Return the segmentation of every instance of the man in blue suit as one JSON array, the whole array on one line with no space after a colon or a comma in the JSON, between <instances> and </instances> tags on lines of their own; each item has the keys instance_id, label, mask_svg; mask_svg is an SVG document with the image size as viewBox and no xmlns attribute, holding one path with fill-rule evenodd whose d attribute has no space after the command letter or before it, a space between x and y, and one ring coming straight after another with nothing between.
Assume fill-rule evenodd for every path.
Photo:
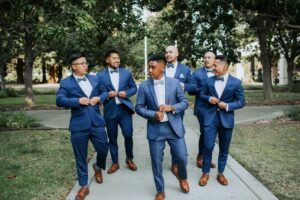
<instances>
[{"instance_id":1,"label":"man in blue suit","mask_svg":"<svg viewBox=\"0 0 300 200\"><path fill-rule=\"evenodd\" d=\"M218 182L222 185L226 185L229 183L223 173L226 165L234 124L234 110L241 108L245 105L245 101L243 89L240 80L228 74L228 68L230 64L228 57L221 55L216 56L216 60L213 68L215 76L209 78L204 86L200 88L200 99L205 102L209 103L206 110L203 122L204 126L204 158L202 171L203 173L199 181L199 186L205 186L207 183L209 178L210 166L212 158L212 152L214 148L217 134L219 139L218 173L217 178Z\"/></svg>"},{"instance_id":2,"label":"man in blue suit","mask_svg":"<svg viewBox=\"0 0 300 200\"><path fill-rule=\"evenodd\" d=\"M165 76L168 77L178 79L180 83L180 85L184 91L185 92L191 92L193 88L192 81L192 77L190 69L187 65L184 64L179 62L178 59L179 54L178 49L176 46L171 45L165 48L165 56L167 63L167 65L165 71ZM171 169L174 175L178 174L178 168L176 162L176 157L175 157L173 152L171 150L172 160L172 165ZM184 113L183 111L182 116L183 118Z\"/></svg>"},{"instance_id":3,"label":"man in blue suit","mask_svg":"<svg viewBox=\"0 0 300 200\"><path fill-rule=\"evenodd\" d=\"M81 188L76 196L76 200L82 200L89 193L88 184L87 152L89 139L90 139L97 153L97 157L96 161L93 165L95 172L95 179L97 183L102 183L103 179L101 169L105 169L108 150L107 136L105 130L105 121L100 112L99 103L102 103L107 97L104 88L97 82L96 77L87 74L88 66L84 53L73 53L69 58L71 67L73 71L72 75L61 81L59 89L57 93L56 102L57 106L68 108L71 108L71 115L69 129L71 133L71 141L76 161L77 173L79 184Z\"/></svg>"},{"instance_id":4,"label":"man in blue suit","mask_svg":"<svg viewBox=\"0 0 300 200\"><path fill-rule=\"evenodd\" d=\"M208 102L201 101L199 97L199 88L205 84L208 78L209 77L214 76L213 70L213 66L215 62L215 54L211 51L209 51L204 54L204 66L201 68L196 70L192 75L192 81L195 85L193 86L195 86L192 92L189 92L189 94L197 96L195 98L194 114L197 118L200 126L200 135L198 145L198 154L196 159L196 163L199 168L202 168L203 164L203 159L204 137L204 126L203 121L205 117L205 113L207 108L209 104ZM213 163L211 163L211 167L214 168L217 166Z\"/></svg>"},{"instance_id":5,"label":"man in blue suit","mask_svg":"<svg viewBox=\"0 0 300 200\"><path fill-rule=\"evenodd\" d=\"M149 58L148 62L150 79L141 83L138 92L136 103L136 113L148 120L147 127L147 137L149 144L151 159L153 176L157 192L155 200L164 200L165 194L164 180L162 174L163 151L165 147L165 142L167 141L177 160L178 170L177 178L178 178L181 190L185 193L189 192L189 186L187 180L187 173L186 169L187 163L187 150L184 137L185 131L182 119L182 114L188 107L188 102L186 98L178 80L164 76L164 71L166 63L164 55L156 54Z\"/></svg>"},{"instance_id":6,"label":"man in blue suit","mask_svg":"<svg viewBox=\"0 0 300 200\"><path fill-rule=\"evenodd\" d=\"M134 107L130 99L137 91L136 85L130 72L125 69L120 67L120 57L118 52L114 50L109 50L105 56L108 67L101 72L97 74L98 80L103 83L108 94L108 98L104 100L103 104L104 106L104 117L106 122L106 126L109 139L109 144L110 152L112 160L112 165L108 170L108 174L111 174L115 172L120 168L118 158L118 145L117 141L118 133L118 125L120 125L123 135L125 142L126 159L126 163L129 169L133 171L137 171L137 167L133 160L133 129L132 114L134 114Z\"/></svg>"}]
</instances>

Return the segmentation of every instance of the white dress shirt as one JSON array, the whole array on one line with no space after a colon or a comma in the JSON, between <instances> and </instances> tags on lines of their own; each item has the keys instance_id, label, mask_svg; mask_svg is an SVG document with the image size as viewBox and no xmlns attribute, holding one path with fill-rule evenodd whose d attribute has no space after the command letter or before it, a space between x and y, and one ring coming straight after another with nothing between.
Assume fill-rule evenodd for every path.
<instances>
[{"instance_id":1,"label":"white dress shirt","mask_svg":"<svg viewBox=\"0 0 300 200\"><path fill-rule=\"evenodd\" d=\"M178 64L177 60L176 63L175 63L173 68L171 67L167 67L166 65L166 73L165 73L167 77L174 78L175 76Z\"/></svg>"},{"instance_id":2,"label":"white dress shirt","mask_svg":"<svg viewBox=\"0 0 300 200\"><path fill-rule=\"evenodd\" d=\"M215 81L215 85L214 86L219 98L220 98L222 94L227 83L228 78L228 74L226 74L222 77L224 77L224 81L218 80Z\"/></svg>"},{"instance_id":3,"label":"white dress shirt","mask_svg":"<svg viewBox=\"0 0 300 200\"><path fill-rule=\"evenodd\" d=\"M80 87L86 95L88 97L90 97L91 93L93 89L93 87L90 82L88 78L86 76L80 77L79 77L74 74L73 75L77 81L77 78L86 78L86 81L82 81L84 80L78 82L78 83Z\"/></svg>"},{"instance_id":4,"label":"white dress shirt","mask_svg":"<svg viewBox=\"0 0 300 200\"><path fill-rule=\"evenodd\" d=\"M118 72L111 73L111 70L115 70L115 69L108 67L109 75L114 88L115 88L116 92L118 92L119 86L119 68L117 68ZM121 104L121 103L118 97L116 96L115 98L116 104Z\"/></svg>"},{"instance_id":5,"label":"white dress shirt","mask_svg":"<svg viewBox=\"0 0 300 200\"><path fill-rule=\"evenodd\" d=\"M157 101L159 105L166 104L165 101L165 80L164 76L159 80L155 80L155 79L153 80L154 84L154 88L157 100ZM164 112L164 117L162 121L160 122L164 122L168 121L168 118L166 112ZM161 83L163 84L160 84Z\"/></svg>"}]
</instances>

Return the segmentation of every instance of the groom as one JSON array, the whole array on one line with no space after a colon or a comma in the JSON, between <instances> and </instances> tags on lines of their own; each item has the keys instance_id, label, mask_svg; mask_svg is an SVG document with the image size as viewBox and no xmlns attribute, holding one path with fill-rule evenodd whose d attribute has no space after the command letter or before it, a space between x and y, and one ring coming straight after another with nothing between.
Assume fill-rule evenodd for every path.
<instances>
[{"instance_id":1,"label":"groom","mask_svg":"<svg viewBox=\"0 0 300 200\"><path fill-rule=\"evenodd\" d=\"M149 144L153 175L157 192L155 200L164 200L165 196L165 189L162 169L163 155L163 151L165 147L165 142L168 142L169 146L176 157L178 166L178 173L174 175L178 178L181 190L185 193L189 192L189 185L187 181L187 173L186 169L187 163L187 150L184 137L185 131L182 119L182 114L188 107L188 103L183 91L178 80L176 79L165 77L164 73L166 62L164 55L157 54L150 57L148 61L150 79L141 83L139 87L135 108L137 113L148 120L147 127L147 137Z\"/></svg>"}]
</instances>

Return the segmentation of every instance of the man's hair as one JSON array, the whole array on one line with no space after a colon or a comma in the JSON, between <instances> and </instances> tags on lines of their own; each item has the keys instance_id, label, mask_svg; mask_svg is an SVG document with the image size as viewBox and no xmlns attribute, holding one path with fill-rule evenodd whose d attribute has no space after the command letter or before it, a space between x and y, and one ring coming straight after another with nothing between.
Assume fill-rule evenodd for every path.
<instances>
[{"instance_id":1,"label":"man's hair","mask_svg":"<svg viewBox=\"0 0 300 200\"><path fill-rule=\"evenodd\" d=\"M229 68L230 63L230 59L225 55L218 55L214 58L217 60L221 60L221 61L226 63Z\"/></svg>"},{"instance_id":2,"label":"man's hair","mask_svg":"<svg viewBox=\"0 0 300 200\"><path fill-rule=\"evenodd\" d=\"M208 50L206 51L205 51L204 55L207 53L213 53L215 55L217 54L212 50Z\"/></svg>"},{"instance_id":3,"label":"man's hair","mask_svg":"<svg viewBox=\"0 0 300 200\"><path fill-rule=\"evenodd\" d=\"M71 53L68 58L70 66L71 64L72 66L72 63L73 61L78 59L82 57L86 57L84 53L82 52L74 52L76 53Z\"/></svg>"},{"instance_id":4,"label":"man's hair","mask_svg":"<svg viewBox=\"0 0 300 200\"><path fill-rule=\"evenodd\" d=\"M120 56L119 52L113 49L112 50L108 50L105 54L105 59L106 59L112 55L110 54L114 54L114 53L119 55Z\"/></svg>"},{"instance_id":5,"label":"man's hair","mask_svg":"<svg viewBox=\"0 0 300 200\"><path fill-rule=\"evenodd\" d=\"M154 54L152 55L148 58L148 62L153 61L162 62L166 63L166 59L164 55L162 54Z\"/></svg>"}]
</instances>

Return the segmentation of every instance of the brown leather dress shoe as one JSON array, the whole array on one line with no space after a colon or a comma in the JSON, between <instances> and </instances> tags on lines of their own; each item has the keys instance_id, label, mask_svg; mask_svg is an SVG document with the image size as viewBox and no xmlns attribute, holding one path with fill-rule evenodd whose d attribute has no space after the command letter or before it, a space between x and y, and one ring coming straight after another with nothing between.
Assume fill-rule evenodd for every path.
<instances>
[{"instance_id":1,"label":"brown leather dress shoe","mask_svg":"<svg viewBox=\"0 0 300 200\"><path fill-rule=\"evenodd\" d=\"M202 155L200 156L198 155L196 159L196 164L198 168L202 168L203 166L203 156Z\"/></svg>"},{"instance_id":2,"label":"brown leather dress shoe","mask_svg":"<svg viewBox=\"0 0 300 200\"><path fill-rule=\"evenodd\" d=\"M199 181L199 185L201 186L205 186L207 183L209 178L209 174L205 173L203 173Z\"/></svg>"},{"instance_id":3,"label":"brown leather dress shoe","mask_svg":"<svg viewBox=\"0 0 300 200\"><path fill-rule=\"evenodd\" d=\"M117 171L120 167L118 163L113 163L111 167L108 169L107 173L110 174L111 174Z\"/></svg>"},{"instance_id":4,"label":"brown leather dress shoe","mask_svg":"<svg viewBox=\"0 0 300 200\"><path fill-rule=\"evenodd\" d=\"M184 179L180 179L179 183L180 181L180 187L183 193L188 193L189 191L189 186L188 181Z\"/></svg>"},{"instance_id":5,"label":"brown leather dress shoe","mask_svg":"<svg viewBox=\"0 0 300 200\"><path fill-rule=\"evenodd\" d=\"M165 193L163 192L158 192L156 195L155 200L164 200L165 198Z\"/></svg>"},{"instance_id":6,"label":"brown leather dress shoe","mask_svg":"<svg viewBox=\"0 0 300 200\"><path fill-rule=\"evenodd\" d=\"M81 188L78 192L76 196L75 200L84 200L84 199L89 193L89 188L87 187L81 187Z\"/></svg>"},{"instance_id":7,"label":"brown leather dress shoe","mask_svg":"<svg viewBox=\"0 0 300 200\"><path fill-rule=\"evenodd\" d=\"M128 159L127 158L126 163L127 165L130 170L135 171L137 170L137 167L133 161L134 160Z\"/></svg>"},{"instance_id":8,"label":"brown leather dress shoe","mask_svg":"<svg viewBox=\"0 0 300 200\"><path fill-rule=\"evenodd\" d=\"M173 164L171 168L171 170L175 177L176 176L177 178L178 174L178 168L177 164Z\"/></svg>"},{"instance_id":9,"label":"brown leather dress shoe","mask_svg":"<svg viewBox=\"0 0 300 200\"><path fill-rule=\"evenodd\" d=\"M102 174L101 169L97 170L96 165L96 163L94 163L93 166L93 168L95 172L95 178L96 182L100 184L101 183L103 182L103 178Z\"/></svg>"},{"instance_id":10,"label":"brown leather dress shoe","mask_svg":"<svg viewBox=\"0 0 300 200\"><path fill-rule=\"evenodd\" d=\"M203 166L203 156L201 155L202 156L197 156L196 163L198 168L202 168ZM216 168L216 164L212 162L211 163L211 168Z\"/></svg>"},{"instance_id":11,"label":"brown leather dress shoe","mask_svg":"<svg viewBox=\"0 0 300 200\"><path fill-rule=\"evenodd\" d=\"M228 185L228 182L226 178L223 174L218 174L217 177L217 179L220 184L225 186Z\"/></svg>"}]
</instances>

